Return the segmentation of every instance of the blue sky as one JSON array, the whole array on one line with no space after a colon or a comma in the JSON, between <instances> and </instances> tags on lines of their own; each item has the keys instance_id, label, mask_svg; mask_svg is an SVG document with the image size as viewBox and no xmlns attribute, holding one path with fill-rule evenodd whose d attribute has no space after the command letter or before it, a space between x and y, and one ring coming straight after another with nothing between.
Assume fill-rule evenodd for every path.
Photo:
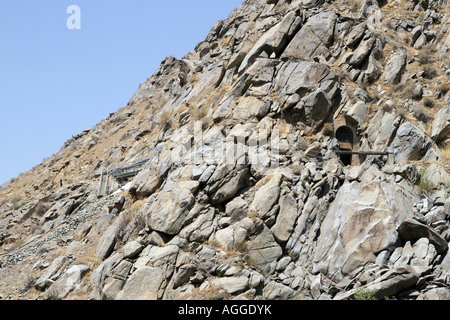
<instances>
[{"instance_id":1,"label":"blue sky","mask_svg":"<svg viewBox=\"0 0 450 320\"><path fill-rule=\"evenodd\" d=\"M217 20L227 18L232 9L236 8L244 0L72 0L0 0L0 184L27 171L58 151L66 140L105 119L109 114L126 105L140 84L155 72L164 58L170 55L180 58L204 39ZM71 14L66 13L69 5L77 5L80 9L81 30L69 30L66 23Z\"/></svg>"}]
</instances>

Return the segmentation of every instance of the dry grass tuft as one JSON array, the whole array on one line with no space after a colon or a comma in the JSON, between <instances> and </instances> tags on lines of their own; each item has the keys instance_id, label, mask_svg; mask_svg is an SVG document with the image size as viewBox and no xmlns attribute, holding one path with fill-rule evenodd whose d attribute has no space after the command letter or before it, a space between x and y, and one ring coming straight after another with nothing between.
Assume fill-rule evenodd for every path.
<instances>
[{"instance_id":1,"label":"dry grass tuft","mask_svg":"<svg viewBox=\"0 0 450 320\"><path fill-rule=\"evenodd\" d=\"M439 147L441 154L442 160L445 165L450 165L450 142L445 142L441 144L440 143Z\"/></svg>"},{"instance_id":2,"label":"dry grass tuft","mask_svg":"<svg viewBox=\"0 0 450 320\"><path fill-rule=\"evenodd\" d=\"M163 131L166 131L170 129L174 126L174 123L172 115L168 112L165 112L161 114L159 122L160 126Z\"/></svg>"},{"instance_id":3,"label":"dry grass tuft","mask_svg":"<svg viewBox=\"0 0 450 320\"><path fill-rule=\"evenodd\" d=\"M418 120L424 123L427 123L433 120L433 116L430 110L427 108L423 106L418 107L413 113L414 117Z\"/></svg>"}]
</instances>

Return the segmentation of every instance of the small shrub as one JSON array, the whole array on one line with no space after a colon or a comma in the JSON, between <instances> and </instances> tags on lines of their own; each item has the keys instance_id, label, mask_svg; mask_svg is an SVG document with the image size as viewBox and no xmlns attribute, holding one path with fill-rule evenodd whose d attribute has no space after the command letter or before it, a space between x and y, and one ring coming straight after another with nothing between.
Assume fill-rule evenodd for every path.
<instances>
[{"instance_id":1,"label":"small shrub","mask_svg":"<svg viewBox=\"0 0 450 320\"><path fill-rule=\"evenodd\" d=\"M25 276L24 282L21 289L22 292L26 292L32 289L34 286L36 280L32 275L28 274Z\"/></svg>"},{"instance_id":2,"label":"small shrub","mask_svg":"<svg viewBox=\"0 0 450 320\"><path fill-rule=\"evenodd\" d=\"M22 203L17 203L13 206L13 210L18 210L24 206L25 204L25 202L20 202Z\"/></svg>"},{"instance_id":3,"label":"small shrub","mask_svg":"<svg viewBox=\"0 0 450 320\"><path fill-rule=\"evenodd\" d=\"M449 90L450 92L450 83L443 83L439 85L438 88L443 94L446 94Z\"/></svg>"},{"instance_id":4,"label":"small shrub","mask_svg":"<svg viewBox=\"0 0 450 320\"><path fill-rule=\"evenodd\" d=\"M427 123L433 119L433 118L429 111L425 108L421 107L414 111L414 114L415 118L423 122L423 123Z\"/></svg>"},{"instance_id":5,"label":"small shrub","mask_svg":"<svg viewBox=\"0 0 450 320\"><path fill-rule=\"evenodd\" d=\"M372 292L363 290L364 289L358 289L350 300L397 300L394 296L392 297L384 297L384 299L379 299L374 296Z\"/></svg>"},{"instance_id":6,"label":"small shrub","mask_svg":"<svg viewBox=\"0 0 450 320\"><path fill-rule=\"evenodd\" d=\"M397 109L396 107L396 116L399 116L403 118L407 118L406 117L408 113L408 110L406 108L402 107L398 107Z\"/></svg>"},{"instance_id":7,"label":"small shrub","mask_svg":"<svg viewBox=\"0 0 450 320\"><path fill-rule=\"evenodd\" d=\"M387 21L386 24L387 28L388 28L395 31L396 30L396 26L394 21L391 19Z\"/></svg>"},{"instance_id":8,"label":"small shrub","mask_svg":"<svg viewBox=\"0 0 450 320\"><path fill-rule=\"evenodd\" d=\"M60 295L60 290L57 286L53 285L47 290L46 295L46 300L61 300Z\"/></svg>"},{"instance_id":9,"label":"small shrub","mask_svg":"<svg viewBox=\"0 0 450 320\"><path fill-rule=\"evenodd\" d=\"M379 300L371 293L373 292L362 290L364 289L358 289L350 300Z\"/></svg>"},{"instance_id":10,"label":"small shrub","mask_svg":"<svg viewBox=\"0 0 450 320\"><path fill-rule=\"evenodd\" d=\"M442 157L443 163L446 163L450 161L450 143L443 141L438 141L438 146L440 150Z\"/></svg>"},{"instance_id":11,"label":"small shrub","mask_svg":"<svg viewBox=\"0 0 450 320\"><path fill-rule=\"evenodd\" d=\"M430 109L434 107L435 105L433 101L434 100L432 100L428 98L426 98L425 100L424 98L423 104L425 107L430 108Z\"/></svg>"},{"instance_id":12,"label":"small shrub","mask_svg":"<svg viewBox=\"0 0 450 320\"><path fill-rule=\"evenodd\" d=\"M208 113L208 109L202 106L200 107L191 107L189 111L189 112L191 115L193 120L201 120L206 117Z\"/></svg>"},{"instance_id":13,"label":"small shrub","mask_svg":"<svg viewBox=\"0 0 450 320\"><path fill-rule=\"evenodd\" d=\"M418 60L418 61L421 65L428 64L430 62L428 57L420 57Z\"/></svg>"},{"instance_id":14,"label":"small shrub","mask_svg":"<svg viewBox=\"0 0 450 320\"><path fill-rule=\"evenodd\" d=\"M421 191L424 192L429 192L433 190L434 188L434 187L433 183L429 181L422 178L421 178L418 186Z\"/></svg>"},{"instance_id":15,"label":"small shrub","mask_svg":"<svg viewBox=\"0 0 450 320\"><path fill-rule=\"evenodd\" d=\"M166 131L171 128L172 128L173 124L173 120L170 114L166 112L166 113L161 114L160 121L160 125L163 130Z\"/></svg>"},{"instance_id":16,"label":"small shrub","mask_svg":"<svg viewBox=\"0 0 450 320\"><path fill-rule=\"evenodd\" d=\"M401 84L399 84L395 87L394 87L392 91L395 93L402 93L405 89L405 84L399 83Z\"/></svg>"},{"instance_id":17,"label":"small shrub","mask_svg":"<svg viewBox=\"0 0 450 320\"><path fill-rule=\"evenodd\" d=\"M324 135L332 137L334 134L333 124L329 123L325 123L323 126L323 133Z\"/></svg>"},{"instance_id":18,"label":"small shrub","mask_svg":"<svg viewBox=\"0 0 450 320\"><path fill-rule=\"evenodd\" d=\"M437 75L437 73L435 69L430 67L425 67L423 71L422 77L425 79L430 79L428 80L434 79Z\"/></svg>"},{"instance_id":19,"label":"small shrub","mask_svg":"<svg viewBox=\"0 0 450 320\"><path fill-rule=\"evenodd\" d=\"M234 250L235 250L239 252L247 253L248 251L246 244L247 244L248 240L249 239L245 239L239 242L240 243L235 243L234 246Z\"/></svg>"},{"instance_id":20,"label":"small shrub","mask_svg":"<svg viewBox=\"0 0 450 320\"><path fill-rule=\"evenodd\" d=\"M382 108L385 112L390 112L394 109L395 105L396 104L387 103L383 103Z\"/></svg>"},{"instance_id":21,"label":"small shrub","mask_svg":"<svg viewBox=\"0 0 450 320\"><path fill-rule=\"evenodd\" d=\"M422 65L428 64L434 62L434 56L437 51L437 49L433 46L427 46L421 49L418 58L418 62Z\"/></svg>"},{"instance_id":22,"label":"small shrub","mask_svg":"<svg viewBox=\"0 0 450 320\"><path fill-rule=\"evenodd\" d=\"M35 210L35 214L39 217L41 217L47 212L49 208L45 205L41 203L38 203Z\"/></svg>"},{"instance_id":23,"label":"small shrub","mask_svg":"<svg viewBox=\"0 0 450 320\"><path fill-rule=\"evenodd\" d=\"M400 97L404 98L408 98L413 97L411 98L416 99L415 94L416 83L412 81L408 81L405 85L404 84L400 93Z\"/></svg>"}]
</instances>

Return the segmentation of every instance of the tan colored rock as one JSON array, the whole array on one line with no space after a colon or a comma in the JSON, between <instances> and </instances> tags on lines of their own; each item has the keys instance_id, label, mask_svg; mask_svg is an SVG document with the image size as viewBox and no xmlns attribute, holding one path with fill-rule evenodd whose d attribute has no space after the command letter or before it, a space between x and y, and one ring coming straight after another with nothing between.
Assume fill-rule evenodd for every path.
<instances>
[{"instance_id":1,"label":"tan colored rock","mask_svg":"<svg viewBox=\"0 0 450 320\"><path fill-rule=\"evenodd\" d=\"M289 194L280 198L280 211L277 217L276 223L271 229L272 232L277 241L282 243L286 243L294 230L295 224L297 220L299 213L297 202L292 195Z\"/></svg>"},{"instance_id":2,"label":"tan colored rock","mask_svg":"<svg viewBox=\"0 0 450 320\"><path fill-rule=\"evenodd\" d=\"M444 141L449 138L450 134L450 105L449 107L443 108L437 112L434 118L432 128L431 138L434 139L442 140Z\"/></svg>"},{"instance_id":3,"label":"tan colored rock","mask_svg":"<svg viewBox=\"0 0 450 320\"><path fill-rule=\"evenodd\" d=\"M130 276L123 288L115 298L117 300L157 300L159 297L159 291L164 279L162 273L160 269L146 266L139 268Z\"/></svg>"},{"instance_id":4,"label":"tan colored rock","mask_svg":"<svg viewBox=\"0 0 450 320\"><path fill-rule=\"evenodd\" d=\"M294 58L309 59L317 56L321 56L328 58L330 54L330 49L328 47L333 39L333 35L337 17L334 12L326 11L313 16L306 23L294 37L285 50L282 57L287 58Z\"/></svg>"},{"instance_id":5,"label":"tan colored rock","mask_svg":"<svg viewBox=\"0 0 450 320\"><path fill-rule=\"evenodd\" d=\"M166 184L164 189L154 198L150 198L142 208L141 211L146 217L148 225L154 230L173 235L178 233L182 228L189 211L193 206L195 202L195 198L193 194L197 190L199 185L197 181L181 181L177 182L170 182ZM172 191L177 190L177 192Z\"/></svg>"},{"instance_id":6,"label":"tan colored rock","mask_svg":"<svg viewBox=\"0 0 450 320\"><path fill-rule=\"evenodd\" d=\"M254 212L263 219L267 217L268 213L272 210L273 206L278 203L278 201L280 194L280 187L282 179L282 173L277 173L265 184L261 186L258 186L253 202L249 205L249 212Z\"/></svg>"},{"instance_id":7,"label":"tan colored rock","mask_svg":"<svg viewBox=\"0 0 450 320\"><path fill-rule=\"evenodd\" d=\"M270 270L272 263L276 263L276 262L281 256L283 252L281 247L278 245L269 229L266 227L264 227L263 231L257 236L246 243L246 249L248 252L249 263L253 265L261 268Z\"/></svg>"}]
</instances>

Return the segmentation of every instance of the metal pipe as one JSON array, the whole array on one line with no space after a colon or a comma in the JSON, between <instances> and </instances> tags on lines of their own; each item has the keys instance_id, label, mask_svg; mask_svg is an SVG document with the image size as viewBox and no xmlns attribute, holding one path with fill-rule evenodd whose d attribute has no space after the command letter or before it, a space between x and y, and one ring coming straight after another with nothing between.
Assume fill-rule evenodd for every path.
<instances>
[{"instance_id":1,"label":"metal pipe","mask_svg":"<svg viewBox=\"0 0 450 320\"><path fill-rule=\"evenodd\" d=\"M333 150L334 153L341 154L350 154L369 155L387 155L394 154L394 152L390 152L372 151L360 151L342 150Z\"/></svg>"}]
</instances>

